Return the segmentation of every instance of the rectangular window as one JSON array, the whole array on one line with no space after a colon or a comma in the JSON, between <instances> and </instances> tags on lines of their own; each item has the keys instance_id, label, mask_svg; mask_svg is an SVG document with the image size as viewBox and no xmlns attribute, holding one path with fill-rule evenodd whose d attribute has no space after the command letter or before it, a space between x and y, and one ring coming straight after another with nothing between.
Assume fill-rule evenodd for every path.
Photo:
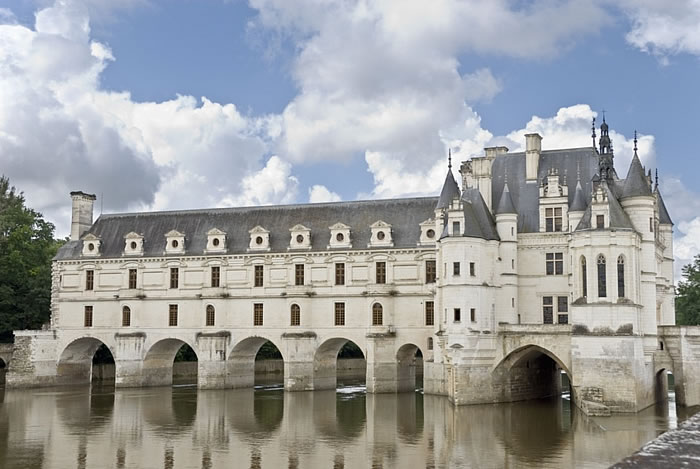
<instances>
[{"instance_id":1,"label":"rectangular window","mask_svg":"<svg viewBox=\"0 0 700 469\"><path fill-rule=\"evenodd\" d=\"M257 287L261 287L263 286L263 282L264 266L260 265L255 265L254 268L254 286Z\"/></svg>"},{"instance_id":2,"label":"rectangular window","mask_svg":"<svg viewBox=\"0 0 700 469\"><path fill-rule=\"evenodd\" d=\"M88 290L93 290L94 288L94 270L86 270L86 282L85 289Z\"/></svg>"},{"instance_id":3,"label":"rectangular window","mask_svg":"<svg viewBox=\"0 0 700 469\"><path fill-rule=\"evenodd\" d=\"M471 322L476 322L476 312L475 308L471 308L470 311L470 318Z\"/></svg>"},{"instance_id":4,"label":"rectangular window","mask_svg":"<svg viewBox=\"0 0 700 469\"><path fill-rule=\"evenodd\" d=\"M545 212L546 232L562 232L562 208L546 208Z\"/></svg>"},{"instance_id":5,"label":"rectangular window","mask_svg":"<svg viewBox=\"0 0 700 469\"><path fill-rule=\"evenodd\" d=\"M650 232L654 233L654 225L653 218L649 218L649 222Z\"/></svg>"},{"instance_id":6,"label":"rectangular window","mask_svg":"<svg viewBox=\"0 0 700 469\"><path fill-rule=\"evenodd\" d=\"M542 301L543 307L543 324L553 324L553 296L544 296Z\"/></svg>"},{"instance_id":7,"label":"rectangular window","mask_svg":"<svg viewBox=\"0 0 700 469\"><path fill-rule=\"evenodd\" d=\"M211 269L211 287L219 287L220 285L220 267L218 266L213 266Z\"/></svg>"},{"instance_id":8,"label":"rectangular window","mask_svg":"<svg viewBox=\"0 0 700 469\"><path fill-rule=\"evenodd\" d=\"M434 260L426 260L425 264L426 270L426 280L425 280L427 284L436 282L436 261Z\"/></svg>"},{"instance_id":9,"label":"rectangular window","mask_svg":"<svg viewBox=\"0 0 700 469\"><path fill-rule=\"evenodd\" d=\"M454 322L460 322L461 320L461 309L459 308L454 308L453 313Z\"/></svg>"},{"instance_id":10,"label":"rectangular window","mask_svg":"<svg viewBox=\"0 0 700 469\"><path fill-rule=\"evenodd\" d=\"M460 274L460 262L453 262L453 275L455 276L459 276Z\"/></svg>"},{"instance_id":11,"label":"rectangular window","mask_svg":"<svg viewBox=\"0 0 700 469\"><path fill-rule=\"evenodd\" d=\"M434 324L434 302L432 301L426 301L425 304L425 325L428 326L433 326Z\"/></svg>"},{"instance_id":12,"label":"rectangular window","mask_svg":"<svg viewBox=\"0 0 700 469\"><path fill-rule=\"evenodd\" d=\"M564 296L558 296L557 299L557 309L558 315L557 322L560 324L568 324L568 297Z\"/></svg>"},{"instance_id":13,"label":"rectangular window","mask_svg":"<svg viewBox=\"0 0 700 469\"><path fill-rule=\"evenodd\" d=\"M93 306L85 306L84 309L84 326L87 327L92 327L93 325Z\"/></svg>"},{"instance_id":14,"label":"rectangular window","mask_svg":"<svg viewBox=\"0 0 700 469\"><path fill-rule=\"evenodd\" d=\"M253 325L256 326L263 326L263 304L259 303L255 303L254 306L254 310Z\"/></svg>"},{"instance_id":15,"label":"rectangular window","mask_svg":"<svg viewBox=\"0 0 700 469\"><path fill-rule=\"evenodd\" d=\"M604 222L604 215L596 215L596 228L601 229L603 229L605 225Z\"/></svg>"},{"instance_id":16,"label":"rectangular window","mask_svg":"<svg viewBox=\"0 0 700 469\"><path fill-rule=\"evenodd\" d=\"M345 324L345 303L335 303L335 318L334 316L335 321L334 322L336 326L344 326Z\"/></svg>"},{"instance_id":17,"label":"rectangular window","mask_svg":"<svg viewBox=\"0 0 700 469\"><path fill-rule=\"evenodd\" d=\"M344 285L345 283L345 270L344 263L336 263L335 266L335 284L338 285Z\"/></svg>"},{"instance_id":18,"label":"rectangular window","mask_svg":"<svg viewBox=\"0 0 700 469\"><path fill-rule=\"evenodd\" d=\"M178 305L174 305L172 304L170 305L169 306L169 326L177 326L178 324Z\"/></svg>"},{"instance_id":19,"label":"rectangular window","mask_svg":"<svg viewBox=\"0 0 700 469\"><path fill-rule=\"evenodd\" d=\"M459 236L460 234L460 222L456 221L454 221L452 226L453 226L452 232L453 230L453 236Z\"/></svg>"},{"instance_id":20,"label":"rectangular window","mask_svg":"<svg viewBox=\"0 0 700 469\"><path fill-rule=\"evenodd\" d=\"M304 275L305 271L305 267L304 264L295 264L295 285L300 286L304 285L305 281Z\"/></svg>"},{"instance_id":21,"label":"rectangular window","mask_svg":"<svg viewBox=\"0 0 700 469\"><path fill-rule=\"evenodd\" d=\"M170 268L170 289L174 289L178 288L179 282L179 268Z\"/></svg>"},{"instance_id":22,"label":"rectangular window","mask_svg":"<svg viewBox=\"0 0 700 469\"><path fill-rule=\"evenodd\" d=\"M386 262L376 262L376 283L379 284L385 284L386 282Z\"/></svg>"},{"instance_id":23,"label":"rectangular window","mask_svg":"<svg viewBox=\"0 0 700 469\"><path fill-rule=\"evenodd\" d=\"M470 262L469 264L470 272L470 276L476 276L475 269L475 264L474 262Z\"/></svg>"},{"instance_id":24,"label":"rectangular window","mask_svg":"<svg viewBox=\"0 0 700 469\"><path fill-rule=\"evenodd\" d=\"M215 324L215 309L213 305L208 305L206 308L206 316L205 320L206 326L214 326Z\"/></svg>"},{"instance_id":25,"label":"rectangular window","mask_svg":"<svg viewBox=\"0 0 700 469\"><path fill-rule=\"evenodd\" d=\"M131 289L136 289L137 287L137 269L129 269L128 278L128 288Z\"/></svg>"},{"instance_id":26,"label":"rectangular window","mask_svg":"<svg viewBox=\"0 0 700 469\"><path fill-rule=\"evenodd\" d=\"M546 275L563 275L563 253L546 253Z\"/></svg>"}]
</instances>

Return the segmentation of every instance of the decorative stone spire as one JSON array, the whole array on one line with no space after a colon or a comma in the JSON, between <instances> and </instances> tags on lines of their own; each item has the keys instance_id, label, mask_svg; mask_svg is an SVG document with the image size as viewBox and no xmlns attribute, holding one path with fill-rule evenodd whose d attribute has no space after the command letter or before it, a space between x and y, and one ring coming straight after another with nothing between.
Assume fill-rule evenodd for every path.
<instances>
[{"instance_id":1,"label":"decorative stone spire","mask_svg":"<svg viewBox=\"0 0 700 469\"><path fill-rule=\"evenodd\" d=\"M603 115L603 122L601 125L601 134L599 142L599 163L598 180L608 180L608 181L618 178L614 168L612 142L609 136L609 128L607 122L606 124L604 113Z\"/></svg>"},{"instance_id":2,"label":"decorative stone spire","mask_svg":"<svg viewBox=\"0 0 700 469\"><path fill-rule=\"evenodd\" d=\"M596 140L595 121L595 117L593 117L592 120L592 137L593 147L595 150L596 146Z\"/></svg>"}]
</instances>

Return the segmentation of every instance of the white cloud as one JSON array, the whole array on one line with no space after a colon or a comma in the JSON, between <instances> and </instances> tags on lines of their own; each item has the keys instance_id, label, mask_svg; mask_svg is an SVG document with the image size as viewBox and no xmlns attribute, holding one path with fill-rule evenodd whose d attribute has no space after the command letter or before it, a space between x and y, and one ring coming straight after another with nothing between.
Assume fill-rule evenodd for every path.
<instances>
[{"instance_id":1,"label":"white cloud","mask_svg":"<svg viewBox=\"0 0 700 469\"><path fill-rule=\"evenodd\" d=\"M260 171L245 177L242 182L242 189L240 195L232 199L226 199L222 201L222 205L264 205L276 203L291 203L297 199L298 187L298 179L291 174L291 165L277 156L271 156L265 167Z\"/></svg>"},{"instance_id":2,"label":"white cloud","mask_svg":"<svg viewBox=\"0 0 700 469\"><path fill-rule=\"evenodd\" d=\"M314 185L309 188L309 203L336 202L341 200L340 195L336 193L329 190L326 186L322 185Z\"/></svg>"},{"instance_id":3,"label":"white cloud","mask_svg":"<svg viewBox=\"0 0 700 469\"><path fill-rule=\"evenodd\" d=\"M671 2L661 2L654 0L628 0L623 3L623 8L632 22L632 28L625 37L628 42L641 50L659 56L665 63L668 55L681 53L700 54L700 0L675 0Z\"/></svg>"}]
</instances>

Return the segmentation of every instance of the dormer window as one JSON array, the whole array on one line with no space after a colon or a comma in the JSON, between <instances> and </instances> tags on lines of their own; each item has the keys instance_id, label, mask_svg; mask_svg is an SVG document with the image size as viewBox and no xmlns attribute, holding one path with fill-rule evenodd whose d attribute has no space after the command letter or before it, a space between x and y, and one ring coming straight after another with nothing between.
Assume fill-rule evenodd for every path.
<instances>
[{"instance_id":1,"label":"dormer window","mask_svg":"<svg viewBox=\"0 0 700 469\"><path fill-rule=\"evenodd\" d=\"M419 224L421 234L418 245L422 245L427 244L433 245L435 242L436 233L435 230L436 223L434 219L429 219Z\"/></svg>"},{"instance_id":2,"label":"dormer window","mask_svg":"<svg viewBox=\"0 0 700 469\"><path fill-rule=\"evenodd\" d=\"M93 234L89 233L82 237L83 243L82 255L88 257L92 257L99 256L100 252L101 240Z\"/></svg>"},{"instance_id":3,"label":"dormer window","mask_svg":"<svg viewBox=\"0 0 700 469\"><path fill-rule=\"evenodd\" d=\"M185 237L184 233L179 232L175 230L172 230L166 234L166 239L165 254L183 254L185 251Z\"/></svg>"},{"instance_id":4,"label":"dormer window","mask_svg":"<svg viewBox=\"0 0 700 469\"><path fill-rule=\"evenodd\" d=\"M330 248L351 248L351 231L350 227L342 223L337 223L329 227L330 233L330 242L328 246Z\"/></svg>"},{"instance_id":5,"label":"dormer window","mask_svg":"<svg viewBox=\"0 0 700 469\"><path fill-rule=\"evenodd\" d=\"M258 251L270 249L270 232L261 226L258 225L249 231L250 237L249 250L258 250Z\"/></svg>"},{"instance_id":6,"label":"dormer window","mask_svg":"<svg viewBox=\"0 0 700 469\"><path fill-rule=\"evenodd\" d=\"M213 252L226 252L226 233L223 231L216 228L211 228L207 233L207 246L205 251L206 253Z\"/></svg>"},{"instance_id":7,"label":"dormer window","mask_svg":"<svg viewBox=\"0 0 700 469\"><path fill-rule=\"evenodd\" d=\"M551 207L545 209L545 218L546 232L562 232L562 207Z\"/></svg>"},{"instance_id":8,"label":"dormer window","mask_svg":"<svg viewBox=\"0 0 700 469\"><path fill-rule=\"evenodd\" d=\"M455 236L459 236L460 234L460 222L458 221L456 221L452 223L452 235Z\"/></svg>"},{"instance_id":9,"label":"dormer window","mask_svg":"<svg viewBox=\"0 0 700 469\"><path fill-rule=\"evenodd\" d=\"M392 233L392 226L389 224L381 220L379 220L370 226L371 233L370 242L367 247L388 247L393 246Z\"/></svg>"},{"instance_id":10,"label":"dormer window","mask_svg":"<svg viewBox=\"0 0 700 469\"><path fill-rule=\"evenodd\" d=\"M290 232L290 244L289 249L311 249L311 238L310 229L300 224L297 224L289 230Z\"/></svg>"},{"instance_id":11,"label":"dormer window","mask_svg":"<svg viewBox=\"0 0 700 469\"><path fill-rule=\"evenodd\" d=\"M144 240L143 236L139 234L134 232L129 232L125 237L125 244L124 255L143 255L143 246Z\"/></svg>"},{"instance_id":12,"label":"dormer window","mask_svg":"<svg viewBox=\"0 0 700 469\"><path fill-rule=\"evenodd\" d=\"M599 229L604 229L605 227L605 219L604 215L596 215L596 228Z\"/></svg>"}]
</instances>

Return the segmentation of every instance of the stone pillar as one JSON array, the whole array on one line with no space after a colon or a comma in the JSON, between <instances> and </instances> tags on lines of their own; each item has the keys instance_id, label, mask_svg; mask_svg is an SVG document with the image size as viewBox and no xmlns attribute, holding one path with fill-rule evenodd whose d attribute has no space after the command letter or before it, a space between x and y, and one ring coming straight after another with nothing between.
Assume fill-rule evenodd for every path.
<instances>
[{"instance_id":1,"label":"stone pillar","mask_svg":"<svg viewBox=\"0 0 700 469\"><path fill-rule=\"evenodd\" d=\"M393 393L398 391L398 382L397 378L398 370L397 360L395 352L395 333L375 333L366 335L368 339L367 346L367 373L366 382L367 392L374 393Z\"/></svg>"},{"instance_id":2,"label":"stone pillar","mask_svg":"<svg viewBox=\"0 0 700 469\"><path fill-rule=\"evenodd\" d=\"M13 388L51 386L58 384L57 371L57 358L61 352L58 348L58 340L54 331L14 331L15 339L12 359L9 364L6 376L6 388Z\"/></svg>"},{"instance_id":3,"label":"stone pillar","mask_svg":"<svg viewBox=\"0 0 700 469\"><path fill-rule=\"evenodd\" d=\"M230 333L226 332L219 332L215 333L201 333L197 334L196 339L198 354L198 370L197 381L199 389L222 389L227 387L227 352L230 341Z\"/></svg>"},{"instance_id":4,"label":"stone pillar","mask_svg":"<svg viewBox=\"0 0 700 469\"><path fill-rule=\"evenodd\" d=\"M146 336L145 333L118 334L116 336L115 378L115 387L119 388L138 387L143 386L143 370L144 344Z\"/></svg>"},{"instance_id":5,"label":"stone pillar","mask_svg":"<svg viewBox=\"0 0 700 469\"><path fill-rule=\"evenodd\" d=\"M286 333L282 334L285 361L284 366L284 386L286 391L302 391L318 389L335 389L336 384L335 369L333 365L332 382L330 386L331 376L320 376L314 377L314 356L316 340L316 334L312 332L301 332L299 333Z\"/></svg>"},{"instance_id":6,"label":"stone pillar","mask_svg":"<svg viewBox=\"0 0 700 469\"><path fill-rule=\"evenodd\" d=\"M673 359L673 371L675 382L676 401L678 405L690 407L700 405L700 361L700 353L696 351L700 349L700 326L665 326L658 329L664 335L660 337L665 343Z\"/></svg>"}]
</instances>

